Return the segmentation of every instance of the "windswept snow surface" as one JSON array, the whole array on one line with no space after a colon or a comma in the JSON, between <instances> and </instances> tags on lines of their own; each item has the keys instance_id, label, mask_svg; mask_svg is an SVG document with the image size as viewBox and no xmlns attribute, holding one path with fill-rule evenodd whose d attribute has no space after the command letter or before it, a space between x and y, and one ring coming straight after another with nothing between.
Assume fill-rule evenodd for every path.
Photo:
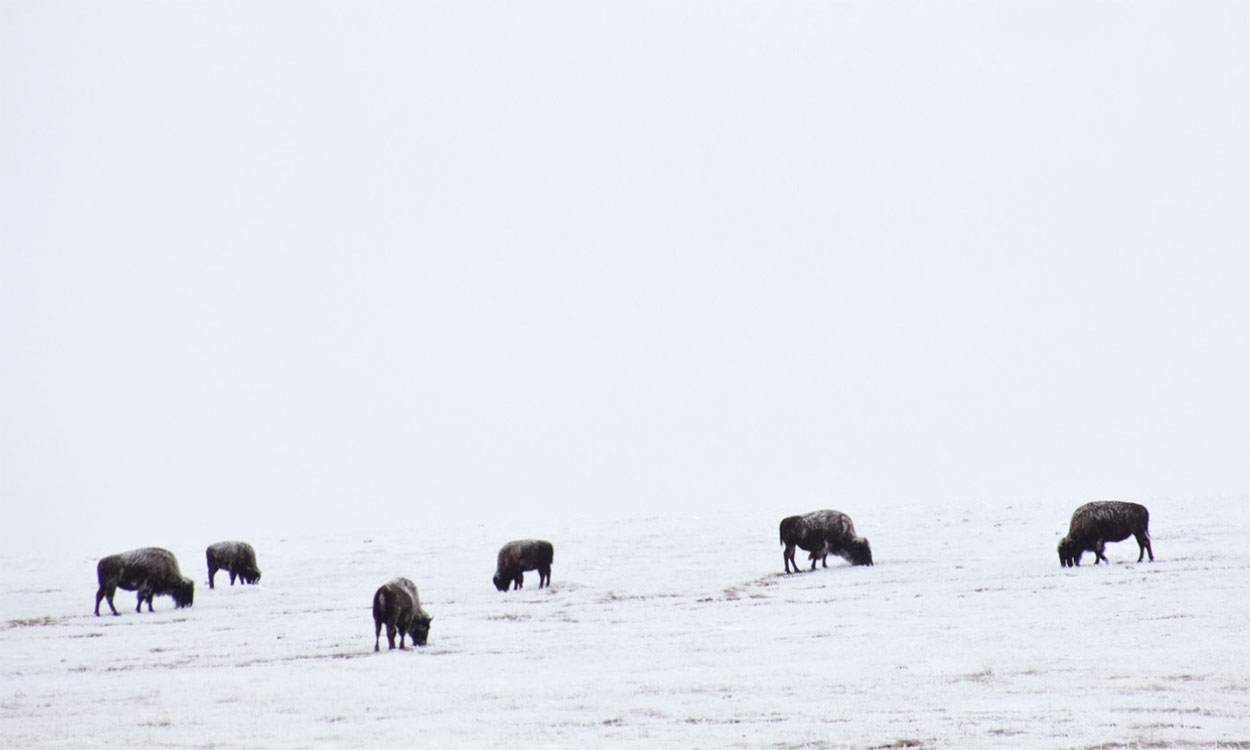
<instances>
[{"instance_id":1,"label":"windswept snow surface","mask_svg":"<svg viewBox=\"0 0 1250 750\"><path fill-rule=\"evenodd\" d=\"M0 582L0 744L6 747L325 748L623 746L785 748L1023 747L1044 748L1250 748L1250 560L1246 498L1209 500L1147 500L1157 561L1138 564L1133 540L1108 546L1109 565L1061 569L1054 549L1077 502L972 502L941 507L834 502L749 513L542 520L542 510L513 518L376 522L376 531L247 530L237 533L256 547L263 574L261 585L207 588L203 549L217 538L198 538L194 529L151 529L142 543L169 547L197 584L194 607L176 610L168 597L157 598L155 613L134 613L135 594L118 591L119 616L93 616L96 559L129 547L83 536L30 552L5 551ZM823 506L847 511L872 545L877 565L855 568L834 557L827 569L784 576L776 526L782 516ZM413 578L434 621L426 648L376 653L369 605L374 589L397 574ZM499 594L490 583L496 550L504 541L525 537L546 537L556 545L552 587L539 591L533 572L522 591Z\"/></svg>"}]
</instances>

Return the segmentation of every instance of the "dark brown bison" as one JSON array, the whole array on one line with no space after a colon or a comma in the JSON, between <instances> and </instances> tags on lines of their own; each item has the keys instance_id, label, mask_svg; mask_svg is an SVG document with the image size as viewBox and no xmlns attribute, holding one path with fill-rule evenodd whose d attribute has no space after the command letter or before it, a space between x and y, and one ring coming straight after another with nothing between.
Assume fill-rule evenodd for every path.
<instances>
[{"instance_id":1,"label":"dark brown bison","mask_svg":"<svg viewBox=\"0 0 1250 750\"><path fill-rule=\"evenodd\" d=\"M244 584L255 584L261 579L261 572L257 566L255 551L249 543L238 541L228 541L212 544L206 549L209 589L214 588L214 576L220 570L228 571L230 578L230 585L234 585L236 577Z\"/></svg>"},{"instance_id":2,"label":"dark brown bison","mask_svg":"<svg viewBox=\"0 0 1250 750\"><path fill-rule=\"evenodd\" d=\"M857 536L851 518L843 513L832 510L819 510L800 516L792 516L782 519L779 528L780 542L784 545L783 560L786 574L800 570L794 559L795 548L799 547L809 552L813 571L818 561L826 568L828 554L837 554L855 565L873 565L873 560L868 540Z\"/></svg>"},{"instance_id":3,"label":"dark brown bison","mask_svg":"<svg viewBox=\"0 0 1250 750\"><path fill-rule=\"evenodd\" d=\"M550 584L553 547L549 541L531 540L508 541L500 550L497 559L497 570L493 577L494 584L499 591L508 591L511 584L515 590L523 587L523 571L538 570L540 577L539 588Z\"/></svg>"},{"instance_id":4,"label":"dark brown bison","mask_svg":"<svg viewBox=\"0 0 1250 750\"><path fill-rule=\"evenodd\" d=\"M421 607L418 593L415 584L407 578L398 577L379 587L373 598L373 616L375 623L375 652L380 650L380 637L382 626L386 624L389 649L395 649L395 637L398 630L400 638L399 648L404 650L404 637L409 635L414 645L426 646L432 617Z\"/></svg>"},{"instance_id":5,"label":"dark brown bison","mask_svg":"<svg viewBox=\"0 0 1250 750\"><path fill-rule=\"evenodd\" d=\"M1153 553L1148 529L1149 517L1148 510L1140 504L1116 501L1100 501L1085 504L1076 509L1071 518L1068 534L1059 542L1058 553L1062 567L1078 567L1085 551L1095 552L1095 566L1100 560L1109 562L1104 554L1106 542L1120 542L1132 535L1139 545L1139 563L1147 553L1153 563Z\"/></svg>"},{"instance_id":6,"label":"dark brown bison","mask_svg":"<svg viewBox=\"0 0 1250 750\"><path fill-rule=\"evenodd\" d=\"M162 548L149 547L133 550L103 558L98 562L97 571L99 586L96 596L95 613L98 617L101 599L106 599L113 614L118 615L113 601L116 588L138 591L136 613L140 611L145 600L151 613L153 596L158 595L170 595L178 608L192 606L194 587L193 581L181 575L177 561L172 553Z\"/></svg>"}]
</instances>

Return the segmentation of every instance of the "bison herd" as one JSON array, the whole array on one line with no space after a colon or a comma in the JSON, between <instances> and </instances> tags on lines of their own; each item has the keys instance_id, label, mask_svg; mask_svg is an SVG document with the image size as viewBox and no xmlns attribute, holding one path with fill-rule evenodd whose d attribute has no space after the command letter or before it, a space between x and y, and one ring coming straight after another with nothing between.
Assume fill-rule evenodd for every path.
<instances>
[{"instance_id":1,"label":"bison herd","mask_svg":"<svg viewBox=\"0 0 1250 750\"><path fill-rule=\"evenodd\" d=\"M176 558L166 548L148 547L107 556L98 561L95 616L103 599L118 616L113 600L117 588L138 592L136 612L141 612L145 600L151 612L153 596L169 595L179 609L193 605L194 582L181 574ZM1147 555L1154 561L1148 528L1149 514L1144 506L1130 502L1106 501L1083 504L1072 514L1067 535L1057 545L1061 567L1078 567L1085 551L1095 553L1095 564L1106 560L1105 543L1122 541L1133 535L1139 546L1138 563ZM796 548L806 551L813 571L818 563L827 568L826 558L832 553L855 565L874 565L868 539L858 536L849 516L836 510L822 510L783 518L779 525L780 543L784 545L783 564L785 574L802 570L795 560ZM397 577L377 588L372 601L376 651L380 650L381 627L386 627L389 648L394 650L396 633L402 650L406 637L417 646L426 646L432 617L422 608L415 584L409 578ZM500 592L522 588L525 571L538 571L540 588L550 585L554 545L544 540L528 539L508 542L499 550L493 583ZM230 583L257 584L261 577L254 548L246 542L228 541L211 544L206 550L209 588L213 589L216 572L227 571Z\"/></svg>"}]
</instances>

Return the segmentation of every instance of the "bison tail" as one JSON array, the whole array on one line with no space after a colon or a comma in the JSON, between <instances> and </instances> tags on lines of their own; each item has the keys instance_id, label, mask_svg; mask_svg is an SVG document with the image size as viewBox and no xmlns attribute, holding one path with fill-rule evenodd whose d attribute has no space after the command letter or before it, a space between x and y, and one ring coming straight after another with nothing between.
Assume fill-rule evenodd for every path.
<instances>
[{"instance_id":1,"label":"bison tail","mask_svg":"<svg viewBox=\"0 0 1250 750\"><path fill-rule=\"evenodd\" d=\"M386 594L385 590L379 590L375 595L373 602L373 615L375 620L379 620L383 618L386 610Z\"/></svg>"}]
</instances>

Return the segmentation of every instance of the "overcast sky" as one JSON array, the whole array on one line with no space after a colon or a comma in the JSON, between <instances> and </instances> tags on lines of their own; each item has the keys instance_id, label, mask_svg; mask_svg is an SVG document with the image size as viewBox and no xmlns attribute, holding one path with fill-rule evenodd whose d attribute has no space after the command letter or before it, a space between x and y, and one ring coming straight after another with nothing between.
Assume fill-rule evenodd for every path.
<instances>
[{"instance_id":1,"label":"overcast sky","mask_svg":"<svg viewBox=\"0 0 1250 750\"><path fill-rule=\"evenodd\" d=\"M876 503L993 498L1074 506L1087 499L1195 498L1250 492L1250 6L1241 2L857 2L83 3L0 1L0 483L3 542L51 533L53 523L128 525L153 512L168 520L296 517L312 524L440 510L698 508L855 511Z\"/></svg>"}]
</instances>

